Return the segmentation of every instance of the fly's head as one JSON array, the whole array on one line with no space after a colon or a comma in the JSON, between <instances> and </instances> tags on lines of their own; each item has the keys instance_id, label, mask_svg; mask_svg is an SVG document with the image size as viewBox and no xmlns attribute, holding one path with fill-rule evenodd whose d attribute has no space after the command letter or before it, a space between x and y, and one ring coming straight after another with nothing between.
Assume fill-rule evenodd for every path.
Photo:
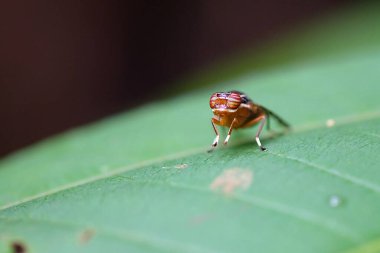
<instances>
[{"instance_id":1,"label":"fly's head","mask_svg":"<svg viewBox=\"0 0 380 253\"><path fill-rule=\"evenodd\" d=\"M241 95L239 92L235 92L231 91L233 92L217 92L211 95L209 103L210 103L210 108L213 110L214 114L224 114L236 112L240 105L242 101Z\"/></svg>"}]
</instances>

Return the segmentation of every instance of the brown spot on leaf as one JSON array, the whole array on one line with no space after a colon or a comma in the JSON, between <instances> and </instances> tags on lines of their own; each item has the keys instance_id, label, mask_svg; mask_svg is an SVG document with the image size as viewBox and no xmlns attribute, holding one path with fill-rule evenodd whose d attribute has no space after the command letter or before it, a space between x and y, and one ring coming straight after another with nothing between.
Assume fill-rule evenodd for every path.
<instances>
[{"instance_id":1,"label":"brown spot on leaf","mask_svg":"<svg viewBox=\"0 0 380 253\"><path fill-rule=\"evenodd\" d=\"M11 245L12 253L27 253L25 244L15 241L17 242L12 242Z\"/></svg>"},{"instance_id":2,"label":"brown spot on leaf","mask_svg":"<svg viewBox=\"0 0 380 253\"><path fill-rule=\"evenodd\" d=\"M85 244L89 242L94 236L96 234L96 230L94 229L89 228L84 230L80 233L79 238L80 245L81 244Z\"/></svg>"},{"instance_id":3,"label":"brown spot on leaf","mask_svg":"<svg viewBox=\"0 0 380 253\"><path fill-rule=\"evenodd\" d=\"M210 188L215 191L221 191L225 194L228 195L232 194L235 190L240 188L241 189L245 190L249 188L252 182L253 178L253 174L250 170L238 168L234 168L230 169L224 170L222 174L215 178L213 182L210 184Z\"/></svg>"},{"instance_id":4,"label":"brown spot on leaf","mask_svg":"<svg viewBox=\"0 0 380 253\"><path fill-rule=\"evenodd\" d=\"M192 216L191 223L193 225L199 225L205 222L211 218L211 216L209 215L198 215L193 217Z\"/></svg>"}]
</instances>

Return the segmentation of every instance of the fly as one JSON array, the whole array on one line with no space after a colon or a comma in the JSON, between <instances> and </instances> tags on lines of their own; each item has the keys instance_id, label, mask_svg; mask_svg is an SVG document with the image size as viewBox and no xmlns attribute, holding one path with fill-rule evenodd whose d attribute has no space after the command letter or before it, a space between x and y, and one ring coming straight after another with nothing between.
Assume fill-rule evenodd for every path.
<instances>
[{"instance_id":1,"label":"fly","mask_svg":"<svg viewBox=\"0 0 380 253\"><path fill-rule=\"evenodd\" d=\"M244 93L237 91L231 91L227 92L217 92L211 95L209 103L214 115L211 121L216 136L212 144L212 149L218 145L220 136L216 125L224 126L229 128L228 134L224 141L225 146L228 143L233 129L244 128L250 127L259 124L259 127L255 137L257 144L262 151L267 150L262 145L259 137L264 125L267 123L268 131L270 127L269 120L270 117L275 118L280 124L286 128L291 126L279 116L263 106L256 104Z\"/></svg>"}]
</instances>

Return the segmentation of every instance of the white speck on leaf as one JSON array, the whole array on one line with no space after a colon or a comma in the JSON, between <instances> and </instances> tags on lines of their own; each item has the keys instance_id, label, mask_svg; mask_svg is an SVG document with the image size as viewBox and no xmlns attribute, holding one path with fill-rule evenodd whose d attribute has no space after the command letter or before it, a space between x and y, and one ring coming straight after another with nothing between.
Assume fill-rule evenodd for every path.
<instances>
[{"instance_id":1,"label":"white speck on leaf","mask_svg":"<svg viewBox=\"0 0 380 253\"><path fill-rule=\"evenodd\" d=\"M332 195L329 200L329 204L330 206L335 208L336 207L340 206L342 202L341 198L340 197L336 195Z\"/></svg>"},{"instance_id":2,"label":"white speck on leaf","mask_svg":"<svg viewBox=\"0 0 380 253\"><path fill-rule=\"evenodd\" d=\"M179 169L184 169L188 167L188 164L182 163L180 164L179 164L172 166L163 166L160 168L165 169L174 169L172 168Z\"/></svg>"},{"instance_id":3,"label":"white speck on leaf","mask_svg":"<svg viewBox=\"0 0 380 253\"><path fill-rule=\"evenodd\" d=\"M210 185L211 190L216 191L221 191L225 194L228 195L232 193L237 189L241 189L246 190L250 187L251 184L253 179L253 172L247 169L235 168L233 168L231 169L224 170L222 174L215 178L213 182Z\"/></svg>"},{"instance_id":4,"label":"white speck on leaf","mask_svg":"<svg viewBox=\"0 0 380 253\"><path fill-rule=\"evenodd\" d=\"M175 166L175 168L180 169L184 169L188 167L188 165L186 164L179 164Z\"/></svg>"},{"instance_id":5,"label":"white speck on leaf","mask_svg":"<svg viewBox=\"0 0 380 253\"><path fill-rule=\"evenodd\" d=\"M334 119L328 119L326 122L326 126L330 128L334 126L335 126L336 122Z\"/></svg>"}]
</instances>

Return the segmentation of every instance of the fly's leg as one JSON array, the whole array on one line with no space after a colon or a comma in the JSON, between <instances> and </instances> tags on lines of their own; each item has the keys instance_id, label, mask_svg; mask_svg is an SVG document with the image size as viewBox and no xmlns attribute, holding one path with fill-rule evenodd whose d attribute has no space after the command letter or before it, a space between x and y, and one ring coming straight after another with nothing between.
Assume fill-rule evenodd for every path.
<instances>
[{"instance_id":1,"label":"fly's leg","mask_svg":"<svg viewBox=\"0 0 380 253\"><path fill-rule=\"evenodd\" d=\"M256 134L256 138L255 136L257 144L260 148L263 151L267 150L265 149L267 148L263 147L259 138L259 137L264 125L265 125L266 121L266 116L264 116L261 120L261 122L258 129L257 133Z\"/></svg>"},{"instance_id":2,"label":"fly's leg","mask_svg":"<svg viewBox=\"0 0 380 253\"><path fill-rule=\"evenodd\" d=\"M238 121L236 120L238 119L234 118L233 122L232 122L230 127L228 133L227 137L225 138L224 145L228 145L227 144L230 138L232 131L233 128L235 123Z\"/></svg>"},{"instance_id":3,"label":"fly's leg","mask_svg":"<svg viewBox=\"0 0 380 253\"><path fill-rule=\"evenodd\" d=\"M214 123L214 120L216 119L212 118L211 121L211 123L215 132L216 136L212 144L212 148L216 147L218 144L220 136L218 131Z\"/></svg>"}]
</instances>

